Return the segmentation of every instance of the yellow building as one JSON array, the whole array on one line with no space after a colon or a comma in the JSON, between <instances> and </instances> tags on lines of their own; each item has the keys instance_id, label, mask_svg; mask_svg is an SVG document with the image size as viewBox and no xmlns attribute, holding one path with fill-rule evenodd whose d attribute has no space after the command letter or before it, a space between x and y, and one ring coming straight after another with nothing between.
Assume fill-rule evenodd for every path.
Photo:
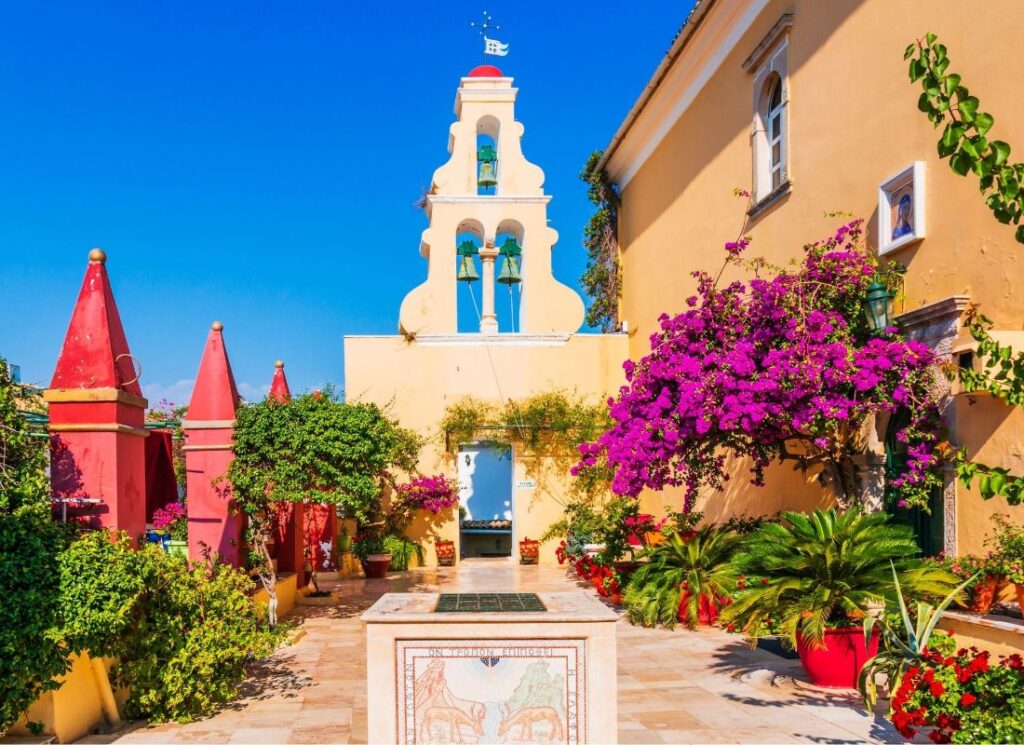
<instances>
[{"instance_id":1,"label":"yellow building","mask_svg":"<svg viewBox=\"0 0 1024 745\"><path fill-rule=\"evenodd\" d=\"M345 337L345 390L349 400L375 402L426 439L419 467L425 473L446 473L461 480L464 520L456 514L438 523L424 520L413 525L410 536L427 544L433 536L455 540L461 557L518 556L518 540L537 537L562 516L568 473L540 481L526 466L520 454L487 439L457 444L457 458L448 457L439 425L449 407L468 395L497 405L556 390L565 390L596 401L604 398L621 384L621 363L628 354L626 334L579 334L585 306L577 293L552 277L551 254L559 235L547 223L547 204L551 197L543 192L544 171L526 160L520 147L524 126L515 119L513 81L493 66L480 66L460 81L449 138L450 160L435 171L425 206L430 225L422 233L419 249L427 264L426 280L407 295L399 312L400 335ZM495 285L507 286L513 308L500 329ZM474 330L459 315L459 293L472 296ZM554 542L541 547L541 562L554 563ZM433 551L426 550L427 565L437 563Z\"/></svg>"},{"instance_id":2,"label":"yellow building","mask_svg":"<svg viewBox=\"0 0 1024 745\"><path fill-rule=\"evenodd\" d=\"M680 312L695 284L689 272L721 265L723 243L747 232L754 237L752 252L780 264L800 255L802 245L827 235L838 222L827 211L845 211L866 218L869 249L906 266L904 302L896 309L903 329L952 359L969 350L959 327L968 302L979 302L1003 338L1023 337L1024 303L1016 293L1024 284L1024 247L1014 241L1014 228L997 224L978 192L977 179L957 177L936 154L938 134L916 106L921 87L910 83L902 52L916 38L933 31L948 48L952 66L996 122L991 136L1024 148L1024 94L1008 72L1024 10L1017 0L965 3L954 0L705 0L699 3L606 149L601 165L621 192L619 235L623 281L620 314L630 332L629 357L643 356L660 312ZM951 390L944 413L953 439L981 461L1024 474L1024 415L996 401ZM910 514L928 551L981 552L992 512L1007 512L1024 521L1024 512L998 499L986 502L948 477L945 488L933 498L933 517ZM771 513L781 508L806 508L828 503L830 497L814 480L787 467L773 466L762 489L745 484L746 465L737 462L727 492L703 495L700 505L711 519L734 513ZM881 504L886 472L886 422L878 422L870 453L858 469L868 501ZM649 510L680 504L678 491L644 497ZM753 192L749 205L733 195L736 187Z\"/></svg>"}]
</instances>

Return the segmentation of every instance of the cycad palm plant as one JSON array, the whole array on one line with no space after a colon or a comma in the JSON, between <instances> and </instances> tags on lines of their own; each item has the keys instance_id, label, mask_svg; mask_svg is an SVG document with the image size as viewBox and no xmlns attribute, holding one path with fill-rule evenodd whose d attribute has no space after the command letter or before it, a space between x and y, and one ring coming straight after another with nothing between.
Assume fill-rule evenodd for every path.
<instances>
[{"instance_id":1,"label":"cycad palm plant","mask_svg":"<svg viewBox=\"0 0 1024 745\"><path fill-rule=\"evenodd\" d=\"M706 526L686 539L674 534L667 542L647 550L650 561L642 566L631 576L624 600L631 622L645 626L663 625L674 628L680 615L685 616L688 627L694 628L698 625L701 597L705 604L716 604L728 594L730 572L729 561L739 542L739 536L733 532L723 531L713 526ZM684 613L680 614L684 582L686 587Z\"/></svg>"},{"instance_id":2,"label":"cycad palm plant","mask_svg":"<svg viewBox=\"0 0 1024 745\"><path fill-rule=\"evenodd\" d=\"M845 624L854 616L880 601L893 608L899 601L890 562L895 568L901 584L915 597L943 597L957 584L957 577L936 564L914 558L919 551L910 527L890 523L888 514L880 512L866 513L857 509L840 512L834 509L810 513L784 512L780 523L768 523L747 538L733 560L734 578L734 602L723 611L723 619L746 630L757 629L769 615L779 622L783 637L795 648L798 635L809 645L820 648L827 628Z\"/></svg>"}]
</instances>

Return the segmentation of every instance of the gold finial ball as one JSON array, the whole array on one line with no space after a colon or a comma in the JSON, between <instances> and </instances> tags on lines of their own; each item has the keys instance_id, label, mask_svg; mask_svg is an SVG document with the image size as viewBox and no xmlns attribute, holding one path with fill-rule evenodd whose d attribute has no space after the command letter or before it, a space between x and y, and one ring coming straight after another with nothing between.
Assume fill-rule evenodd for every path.
<instances>
[{"instance_id":1,"label":"gold finial ball","mask_svg":"<svg viewBox=\"0 0 1024 745\"><path fill-rule=\"evenodd\" d=\"M214 321L211 325L211 329L215 331L222 331L224 326L222 322L218 321Z\"/></svg>"},{"instance_id":2,"label":"gold finial ball","mask_svg":"<svg viewBox=\"0 0 1024 745\"><path fill-rule=\"evenodd\" d=\"M283 360L277 359L274 364L276 368L283 368L284 364Z\"/></svg>"},{"instance_id":3,"label":"gold finial ball","mask_svg":"<svg viewBox=\"0 0 1024 745\"><path fill-rule=\"evenodd\" d=\"M89 253L89 261L103 264L106 260L106 254L102 249L98 248L93 248Z\"/></svg>"}]
</instances>

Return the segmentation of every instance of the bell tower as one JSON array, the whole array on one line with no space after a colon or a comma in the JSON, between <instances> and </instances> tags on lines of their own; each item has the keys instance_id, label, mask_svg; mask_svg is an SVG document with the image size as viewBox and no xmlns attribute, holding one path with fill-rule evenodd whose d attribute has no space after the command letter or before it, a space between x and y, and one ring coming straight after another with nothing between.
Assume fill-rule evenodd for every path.
<instances>
[{"instance_id":1,"label":"bell tower","mask_svg":"<svg viewBox=\"0 0 1024 745\"><path fill-rule=\"evenodd\" d=\"M480 65L463 78L455 99L456 120L450 127L448 146L450 159L435 171L425 204L430 226L421 235L420 253L427 261L427 280L407 294L400 309L400 330L408 336L457 334L457 295L460 283L472 286L479 303L481 336L502 333L576 333L582 324L585 305L577 293L552 277L551 253L559 234L547 225L547 207L550 197L543 192L544 171L526 160L520 146L525 127L515 119L514 110L517 88L493 65ZM518 290L518 317L509 328L500 328L495 308L495 284L505 285Z\"/></svg>"}]
</instances>

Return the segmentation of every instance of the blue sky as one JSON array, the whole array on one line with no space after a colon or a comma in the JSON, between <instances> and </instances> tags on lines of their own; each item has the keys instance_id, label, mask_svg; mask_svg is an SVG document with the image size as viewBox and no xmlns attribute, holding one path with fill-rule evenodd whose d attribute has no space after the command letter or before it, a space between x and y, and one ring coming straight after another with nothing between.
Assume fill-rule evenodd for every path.
<instances>
[{"instance_id":1,"label":"blue sky","mask_svg":"<svg viewBox=\"0 0 1024 745\"><path fill-rule=\"evenodd\" d=\"M269 385L275 358L284 358L293 390L343 383L342 338L344 334L395 333L400 301L426 274L417 246L426 218L411 206L446 157L447 133L458 79L481 60L481 41L469 24L485 7L504 28L493 35L511 45L511 54L497 61L520 89L516 117L525 124L524 153L546 171L551 223L561 235L553 257L556 276L575 286L586 260L579 240L590 209L577 174L590 151L605 146L657 65L692 3L651 0L624 8L619 2L389 3L300 2L22 2L1 1L0 190L1 299L0 354L21 367L24 381L47 385L92 246L102 246L131 348L143 366L142 384L150 398L186 403L210 321L221 319L239 387L250 398Z\"/></svg>"}]
</instances>

